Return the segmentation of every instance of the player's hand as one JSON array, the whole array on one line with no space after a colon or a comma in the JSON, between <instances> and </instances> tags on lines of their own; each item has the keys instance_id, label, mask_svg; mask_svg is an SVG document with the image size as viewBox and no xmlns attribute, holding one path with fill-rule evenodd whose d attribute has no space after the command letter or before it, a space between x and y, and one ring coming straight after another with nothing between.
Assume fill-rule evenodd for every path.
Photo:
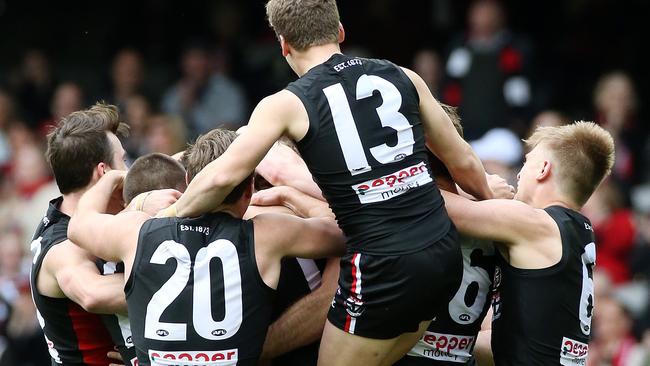
<instances>
[{"instance_id":1,"label":"player's hand","mask_svg":"<svg viewBox=\"0 0 650 366\"><path fill-rule=\"evenodd\" d=\"M120 353L116 351L111 351L107 353L107 357L112 360L119 361L119 363L113 362L110 363L109 366L124 366L124 361Z\"/></svg>"},{"instance_id":2,"label":"player's hand","mask_svg":"<svg viewBox=\"0 0 650 366\"><path fill-rule=\"evenodd\" d=\"M176 202L182 193L173 189L164 189L160 190L157 190L141 193L132 200L126 210L137 211L142 211L151 216L155 216L159 212L167 208Z\"/></svg>"},{"instance_id":3,"label":"player's hand","mask_svg":"<svg viewBox=\"0 0 650 366\"><path fill-rule=\"evenodd\" d=\"M486 174L488 185L492 191L494 199L512 199L515 194L515 188L511 185L503 178L496 174Z\"/></svg>"},{"instance_id":4,"label":"player's hand","mask_svg":"<svg viewBox=\"0 0 650 366\"><path fill-rule=\"evenodd\" d=\"M251 205L262 206L283 206L285 201L285 197L286 191L291 188L284 186L278 186L256 192L251 199Z\"/></svg>"}]
</instances>

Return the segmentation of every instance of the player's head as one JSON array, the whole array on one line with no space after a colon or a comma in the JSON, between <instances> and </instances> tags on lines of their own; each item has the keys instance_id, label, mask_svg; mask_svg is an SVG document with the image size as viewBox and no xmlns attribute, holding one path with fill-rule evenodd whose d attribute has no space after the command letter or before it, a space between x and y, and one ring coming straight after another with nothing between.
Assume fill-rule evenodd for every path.
<instances>
[{"instance_id":1,"label":"player's head","mask_svg":"<svg viewBox=\"0 0 650 366\"><path fill-rule=\"evenodd\" d=\"M344 32L341 25L336 0L269 0L266 6L266 11L269 22L280 41L283 53L291 67L295 70L292 53L305 51L311 47L329 44L338 44L344 40Z\"/></svg>"},{"instance_id":2,"label":"player's head","mask_svg":"<svg viewBox=\"0 0 650 366\"><path fill-rule=\"evenodd\" d=\"M181 160L187 171L187 179L188 183L207 165L221 156L235 139L238 136L236 132L222 129L215 129L198 137L195 143L186 150ZM249 175L244 181L234 188L230 194L223 201L224 204L231 205L239 203L242 198L249 201L252 194L252 182L253 176Z\"/></svg>"},{"instance_id":3,"label":"player's head","mask_svg":"<svg viewBox=\"0 0 650 366\"><path fill-rule=\"evenodd\" d=\"M573 124L556 127L539 127L530 138L524 141L531 151L526 156L525 162L518 176L518 189L515 199L530 203L536 190L544 184L551 184L554 188L563 198L580 207L585 203L600 183L610 172L614 162L614 142L612 136L601 127L591 122L580 121Z\"/></svg>"},{"instance_id":4,"label":"player's head","mask_svg":"<svg viewBox=\"0 0 650 366\"><path fill-rule=\"evenodd\" d=\"M449 171L442 161L437 156L427 149L427 154L428 160L431 170L431 175L435 178L440 189L455 192L455 183ZM456 130L461 137L465 137L464 136L460 118L457 112L457 108L441 103L443 109L449 117Z\"/></svg>"},{"instance_id":5,"label":"player's head","mask_svg":"<svg viewBox=\"0 0 650 366\"><path fill-rule=\"evenodd\" d=\"M118 138L126 135L128 130L127 125L121 122L117 106L102 103L98 103L88 109L74 112L64 117L53 131L49 134L46 155L48 161L53 171L58 187L62 194L69 194L83 189L100 178L107 171L112 169L127 170L124 160L125 152Z\"/></svg>"},{"instance_id":6,"label":"player's head","mask_svg":"<svg viewBox=\"0 0 650 366\"><path fill-rule=\"evenodd\" d=\"M186 188L185 171L182 165L171 157L160 153L151 153L137 159L130 168L124 181L123 194L124 202L128 203L134 198L141 193L159 189L175 189L183 193Z\"/></svg>"}]
</instances>

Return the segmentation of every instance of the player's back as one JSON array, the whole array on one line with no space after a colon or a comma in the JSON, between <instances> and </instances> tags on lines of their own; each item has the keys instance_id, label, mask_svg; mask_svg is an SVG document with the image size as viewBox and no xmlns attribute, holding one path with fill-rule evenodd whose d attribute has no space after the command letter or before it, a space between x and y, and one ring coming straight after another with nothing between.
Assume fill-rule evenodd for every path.
<instances>
[{"instance_id":1,"label":"player's back","mask_svg":"<svg viewBox=\"0 0 650 366\"><path fill-rule=\"evenodd\" d=\"M430 174L426 154L424 133L419 114L419 97L414 85L402 69L388 61L356 58L335 54L329 60L311 69L298 80L288 85L287 89L300 98L308 114L309 128L304 138L298 143L298 147L311 172L337 217L338 223L348 238L348 246L359 252L371 254L403 254L416 252L432 244L444 236L451 227L439 192Z\"/></svg>"},{"instance_id":2,"label":"player's back","mask_svg":"<svg viewBox=\"0 0 650 366\"><path fill-rule=\"evenodd\" d=\"M56 298L47 296L40 293L37 288L37 281L44 259L51 249L67 240L67 229L70 217L58 210L63 199L59 198L50 202L47 213L37 229L31 245L31 249L34 256L30 274L30 280L32 295L36 307L38 321L43 330L53 365L73 366L100 365L105 366L111 362L107 357L107 352L113 351L113 342L99 315L86 312L82 307L67 298Z\"/></svg>"},{"instance_id":3,"label":"player's back","mask_svg":"<svg viewBox=\"0 0 650 366\"><path fill-rule=\"evenodd\" d=\"M225 213L214 213L191 219L181 218L151 219L142 226L132 270L125 288L134 341L140 365L174 365L180 363L190 365L256 365L270 321L274 291L263 282L256 264L254 248L253 223L235 218Z\"/></svg>"},{"instance_id":4,"label":"player's back","mask_svg":"<svg viewBox=\"0 0 650 366\"><path fill-rule=\"evenodd\" d=\"M562 243L562 257L558 263L550 267L542 269L519 269L511 266L498 254L494 280L492 346L496 365L584 365L586 361L591 330L591 321L593 310L593 267L595 263L595 250L594 235L589 220L578 212L559 206L552 206L544 209L555 221L560 231Z\"/></svg>"}]
</instances>

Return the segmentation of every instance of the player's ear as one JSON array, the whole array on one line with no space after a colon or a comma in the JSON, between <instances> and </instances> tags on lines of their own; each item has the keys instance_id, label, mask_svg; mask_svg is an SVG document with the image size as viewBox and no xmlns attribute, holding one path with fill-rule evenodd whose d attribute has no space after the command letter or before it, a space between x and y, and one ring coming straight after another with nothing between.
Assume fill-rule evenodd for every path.
<instances>
[{"instance_id":1,"label":"player's ear","mask_svg":"<svg viewBox=\"0 0 650 366\"><path fill-rule=\"evenodd\" d=\"M343 43L345 39L345 31L343 26L342 23L339 22L339 30L338 39L338 43Z\"/></svg>"},{"instance_id":2,"label":"player's ear","mask_svg":"<svg viewBox=\"0 0 650 366\"><path fill-rule=\"evenodd\" d=\"M550 176L552 167L551 161L545 160L542 163L541 168L538 172L538 174L536 178L538 181L542 181L546 179Z\"/></svg>"},{"instance_id":3,"label":"player's ear","mask_svg":"<svg viewBox=\"0 0 650 366\"><path fill-rule=\"evenodd\" d=\"M279 37L282 53L283 57L287 57L288 54L289 56L290 51L289 46L285 39L281 34Z\"/></svg>"},{"instance_id":4,"label":"player's ear","mask_svg":"<svg viewBox=\"0 0 650 366\"><path fill-rule=\"evenodd\" d=\"M91 183L96 183L106 172L110 170L110 167L103 162L101 162L97 164L93 170L93 171L91 179Z\"/></svg>"}]
</instances>

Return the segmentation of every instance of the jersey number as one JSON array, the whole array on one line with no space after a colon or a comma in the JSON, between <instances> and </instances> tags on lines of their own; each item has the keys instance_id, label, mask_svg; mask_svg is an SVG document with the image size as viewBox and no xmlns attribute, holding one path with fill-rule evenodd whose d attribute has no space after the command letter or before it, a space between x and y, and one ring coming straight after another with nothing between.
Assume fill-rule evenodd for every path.
<instances>
[{"instance_id":1,"label":"jersey number","mask_svg":"<svg viewBox=\"0 0 650 366\"><path fill-rule=\"evenodd\" d=\"M485 255L483 249L474 249L469 256L463 255L463 275L461 285L454 297L449 304L448 308L450 316L456 323L465 325L474 323L482 314L490 289L491 280L490 275L486 269L481 266L484 262L493 262L492 255Z\"/></svg>"},{"instance_id":2,"label":"jersey number","mask_svg":"<svg viewBox=\"0 0 650 366\"><path fill-rule=\"evenodd\" d=\"M372 96L375 90L379 92L384 102L376 110L383 127L389 127L395 130L397 134L397 142L395 146L389 146L385 143L370 148L370 152L376 160L382 164L400 160L413 153L414 140L412 127L406 117L398 111L402 104L402 97L396 86L390 82L378 76L364 74L358 79L356 89L356 101ZM366 156L346 94L340 82L322 89L329 103L335 128L347 168L353 176L370 171L371 169Z\"/></svg>"},{"instance_id":3,"label":"jersey number","mask_svg":"<svg viewBox=\"0 0 650 366\"><path fill-rule=\"evenodd\" d=\"M242 321L242 301L241 278L237 250L233 243L227 240L219 239L200 249L195 257L193 287L193 308L192 312L193 326L198 335L209 340L219 340L226 339L237 333ZM175 272L152 297L147 306L145 318L145 338L168 341L187 341L187 324L162 322L160 319L164 311L176 300L188 283L192 265L189 252L185 246L172 240L167 240L160 244L150 259L150 263L165 265L168 259L175 259L177 264ZM214 258L219 258L222 265L224 282L225 312L224 320L216 321L212 318L210 262Z\"/></svg>"},{"instance_id":4,"label":"jersey number","mask_svg":"<svg viewBox=\"0 0 650 366\"><path fill-rule=\"evenodd\" d=\"M595 264L596 254L595 243L592 242L585 246L585 250L581 257L582 261L582 270L583 274L581 295L579 313L581 331L585 335L590 335L594 304L593 268Z\"/></svg>"}]
</instances>

